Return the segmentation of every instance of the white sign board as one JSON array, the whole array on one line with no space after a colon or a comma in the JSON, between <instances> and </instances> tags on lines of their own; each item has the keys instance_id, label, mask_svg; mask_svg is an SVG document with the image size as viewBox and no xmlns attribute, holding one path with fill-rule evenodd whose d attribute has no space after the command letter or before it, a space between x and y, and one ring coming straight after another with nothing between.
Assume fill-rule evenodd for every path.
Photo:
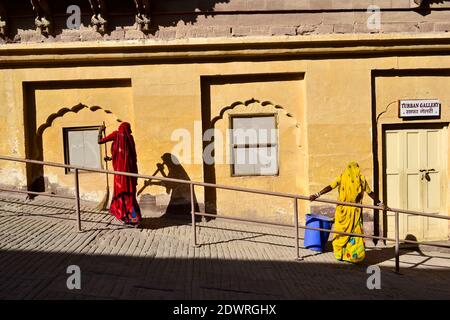
<instances>
[{"instance_id":1,"label":"white sign board","mask_svg":"<svg viewBox=\"0 0 450 320\"><path fill-rule=\"evenodd\" d=\"M441 102L437 99L423 99L419 100L399 100L399 117L403 118L414 117L440 117Z\"/></svg>"}]
</instances>

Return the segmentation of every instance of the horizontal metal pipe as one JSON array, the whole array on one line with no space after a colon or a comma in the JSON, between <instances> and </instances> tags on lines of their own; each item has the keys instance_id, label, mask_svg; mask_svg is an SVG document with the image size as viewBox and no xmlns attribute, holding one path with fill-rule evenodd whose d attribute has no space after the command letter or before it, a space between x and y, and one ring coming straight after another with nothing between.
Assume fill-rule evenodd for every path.
<instances>
[{"instance_id":1,"label":"horizontal metal pipe","mask_svg":"<svg viewBox=\"0 0 450 320\"><path fill-rule=\"evenodd\" d=\"M212 214L197 212L195 212L195 215L222 219L240 221L245 222L258 223L271 225L278 226L288 227L292 227L294 225L280 223L270 222L259 220L234 217L224 216Z\"/></svg>"},{"instance_id":2,"label":"horizontal metal pipe","mask_svg":"<svg viewBox=\"0 0 450 320\"><path fill-rule=\"evenodd\" d=\"M450 216L444 216L437 213L428 213L418 212L407 210L403 210L399 211L396 209L392 209L390 210L385 210L388 211L397 212L407 214L422 216L427 217L442 219L446 220L450 220Z\"/></svg>"},{"instance_id":3,"label":"horizontal metal pipe","mask_svg":"<svg viewBox=\"0 0 450 320\"><path fill-rule=\"evenodd\" d=\"M254 223L259 223L269 225L288 227L295 227L295 225L278 223L264 221L252 219L248 219L235 217L224 216L198 212L195 212L195 215L222 219L231 220ZM323 231L331 233L345 235L354 236L373 239L389 241L395 242L395 238L389 238L385 237L366 235L364 234L342 232L329 229L317 228L305 226L301 226L297 226L302 229L306 229L318 231ZM439 247L444 248L450 248L450 245L445 245L429 243L411 240L405 240L400 240L400 243L418 244L422 245Z\"/></svg>"},{"instance_id":4,"label":"horizontal metal pipe","mask_svg":"<svg viewBox=\"0 0 450 320\"><path fill-rule=\"evenodd\" d=\"M199 216L212 217L222 219L233 220L245 222L258 223L277 226L290 227L295 227L295 225L289 224L285 224L258 220L241 218L210 214L206 213L195 212L195 214ZM363 234L355 233L350 233L332 230L330 229L317 228L305 226L301 226L297 226L302 229L306 229L318 231L323 231L338 234L352 236L367 238L376 239L380 240L395 241L395 239L383 237L367 235Z\"/></svg>"},{"instance_id":5,"label":"horizontal metal pipe","mask_svg":"<svg viewBox=\"0 0 450 320\"><path fill-rule=\"evenodd\" d=\"M52 197L57 198L61 198L66 199L73 200L76 198L74 197L66 196L53 194L42 192L25 191L23 190L10 189L0 188L0 191L4 192L19 193L26 194L39 195Z\"/></svg>"},{"instance_id":6,"label":"horizontal metal pipe","mask_svg":"<svg viewBox=\"0 0 450 320\"><path fill-rule=\"evenodd\" d=\"M288 193L264 191L265 190L252 189L230 186L186 180L146 175L124 172L92 168L49 162L34 160L24 159L6 156L0 156L0 160L12 161L17 162L38 164L69 169L77 169L83 171L121 175L139 178L187 184L192 184L197 186L210 187L220 189L243 192L266 195L288 198L294 198L309 201L309 197L301 195ZM384 207L337 201L329 199L316 199L315 202L329 203L331 204L340 205L378 210L384 210ZM395 208L387 208L387 211L396 212L420 216L425 216L439 219L450 220L449 216L419 212Z\"/></svg>"},{"instance_id":7,"label":"horizontal metal pipe","mask_svg":"<svg viewBox=\"0 0 450 320\"><path fill-rule=\"evenodd\" d=\"M442 248L446 248L450 249L450 245L436 244L424 242L416 241L412 240L408 240L404 239L406 240L400 240L400 243L412 244L416 244L428 246L438 247Z\"/></svg>"}]
</instances>

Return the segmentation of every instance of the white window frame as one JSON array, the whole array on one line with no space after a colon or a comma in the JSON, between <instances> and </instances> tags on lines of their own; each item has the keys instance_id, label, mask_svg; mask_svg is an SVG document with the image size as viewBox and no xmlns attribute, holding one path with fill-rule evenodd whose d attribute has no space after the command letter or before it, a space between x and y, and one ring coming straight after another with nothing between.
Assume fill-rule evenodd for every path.
<instances>
[{"instance_id":1,"label":"white window frame","mask_svg":"<svg viewBox=\"0 0 450 320\"><path fill-rule=\"evenodd\" d=\"M230 175L233 177L262 177L279 176L280 167L279 156L279 146L280 148L279 138L278 113L246 113L244 114L233 114L229 115L230 139L230 153L232 162L230 168ZM234 160L235 158L234 153L237 146L234 141L233 126L233 120L236 118L254 118L256 117L270 117L274 118L274 123L275 129L277 133L276 140L275 144L271 143L261 144L263 145L258 144L255 146L245 145L244 148L255 147L260 148L276 147L276 151L277 153L276 158L277 172L275 173L264 174L258 173L252 174L248 173L244 174L240 174L235 172L235 167Z\"/></svg>"},{"instance_id":2,"label":"white window frame","mask_svg":"<svg viewBox=\"0 0 450 320\"><path fill-rule=\"evenodd\" d=\"M76 131L98 131L100 127L101 126L81 126L79 127L64 127L62 131L63 131L63 143L64 159L64 163L68 165L70 165L69 144L69 132ZM99 163L100 165L98 169L103 169L102 152L101 146L99 145L98 144L99 150ZM70 174L74 172L74 170L72 169L66 168L65 171L66 174ZM81 171L78 173L87 173L87 171Z\"/></svg>"}]
</instances>

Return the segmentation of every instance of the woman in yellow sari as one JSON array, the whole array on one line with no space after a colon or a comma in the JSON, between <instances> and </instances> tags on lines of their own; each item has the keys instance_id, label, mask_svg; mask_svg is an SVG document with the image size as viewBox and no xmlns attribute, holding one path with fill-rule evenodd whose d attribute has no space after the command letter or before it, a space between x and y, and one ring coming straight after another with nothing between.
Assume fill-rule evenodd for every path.
<instances>
[{"instance_id":1,"label":"woman in yellow sari","mask_svg":"<svg viewBox=\"0 0 450 320\"><path fill-rule=\"evenodd\" d=\"M335 181L316 194L310 196L310 200L313 201L322 195L338 187L339 194L338 201L356 203L362 203L364 192L366 192L371 198L375 200L375 196L365 178L360 171L359 165L355 162L350 162L342 174L337 177ZM336 259L349 262L356 263L363 261L365 257L365 249L363 237L334 234L333 241L333 249ZM356 207L337 205L335 212L334 230L337 231L349 233L363 234L363 229L362 208ZM378 205L384 206L381 202Z\"/></svg>"}]
</instances>

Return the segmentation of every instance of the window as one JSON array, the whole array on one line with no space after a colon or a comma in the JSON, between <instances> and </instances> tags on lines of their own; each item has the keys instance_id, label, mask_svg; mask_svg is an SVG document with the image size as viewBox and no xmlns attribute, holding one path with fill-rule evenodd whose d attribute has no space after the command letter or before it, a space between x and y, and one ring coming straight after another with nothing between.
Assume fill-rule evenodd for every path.
<instances>
[{"instance_id":1,"label":"window","mask_svg":"<svg viewBox=\"0 0 450 320\"><path fill-rule=\"evenodd\" d=\"M247 175L278 175L278 144L277 146L278 135L275 115L250 116L232 116L231 119L232 132L231 136L232 144L232 175L236 176Z\"/></svg>"},{"instance_id":2,"label":"window","mask_svg":"<svg viewBox=\"0 0 450 320\"><path fill-rule=\"evenodd\" d=\"M98 127L82 127L78 128L63 128L64 141L65 163L67 164L79 166L83 166L93 168L101 168L101 160L100 147L98 143ZM66 173L74 170L67 169Z\"/></svg>"}]
</instances>

